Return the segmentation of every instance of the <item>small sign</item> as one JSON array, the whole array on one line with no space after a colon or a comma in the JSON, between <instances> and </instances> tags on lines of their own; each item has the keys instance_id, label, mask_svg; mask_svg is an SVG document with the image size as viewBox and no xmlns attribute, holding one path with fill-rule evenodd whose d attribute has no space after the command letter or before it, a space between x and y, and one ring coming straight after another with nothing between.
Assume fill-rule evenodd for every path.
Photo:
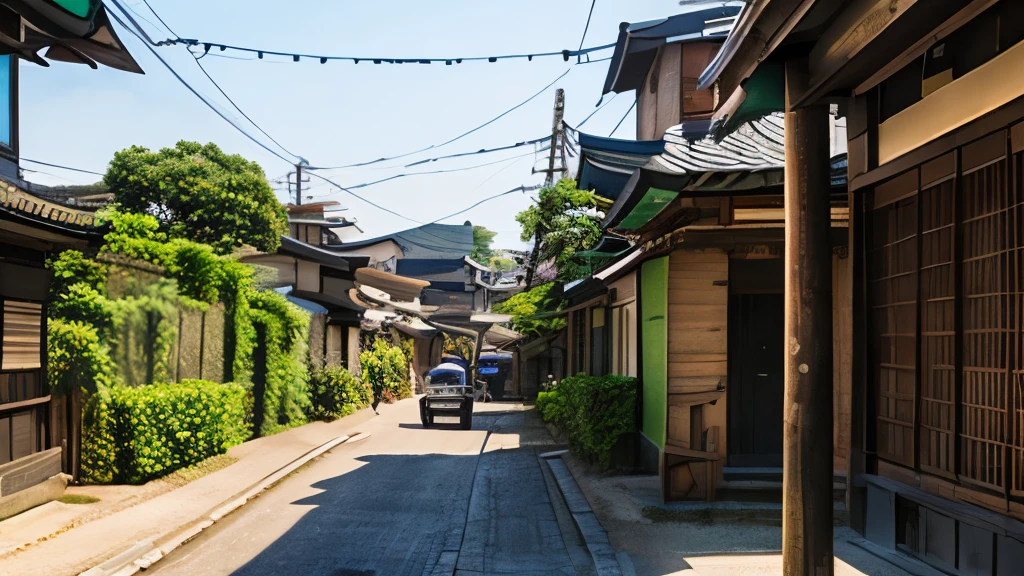
<instances>
[{"instance_id":1,"label":"small sign","mask_svg":"<svg viewBox=\"0 0 1024 576\"><path fill-rule=\"evenodd\" d=\"M490 375L499 373L499 368L495 366L490 366L488 367L481 367L479 370L479 374L484 375Z\"/></svg>"}]
</instances>

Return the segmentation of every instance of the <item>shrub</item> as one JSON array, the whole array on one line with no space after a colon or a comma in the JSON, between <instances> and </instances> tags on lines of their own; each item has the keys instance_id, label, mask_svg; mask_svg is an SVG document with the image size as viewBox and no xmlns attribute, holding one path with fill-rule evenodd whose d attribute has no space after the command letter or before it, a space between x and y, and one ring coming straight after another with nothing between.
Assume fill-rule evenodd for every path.
<instances>
[{"instance_id":1,"label":"shrub","mask_svg":"<svg viewBox=\"0 0 1024 576\"><path fill-rule=\"evenodd\" d=\"M611 465L611 451L621 435L635 430L636 378L612 375L596 377L581 374L563 379L552 391L538 393L537 408L543 418L557 425L565 431L573 451L579 455L606 468Z\"/></svg>"},{"instance_id":2,"label":"shrub","mask_svg":"<svg viewBox=\"0 0 1024 576\"><path fill-rule=\"evenodd\" d=\"M536 401L536 408L541 417L546 421L558 424L562 422L565 405L564 399L557 390L539 392Z\"/></svg>"},{"instance_id":3,"label":"shrub","mask_svg":"<svg viewBox=\"0 0 1024 576\"><path fill-rule=\"evenodd\" d=\"M350 372L344 368L333 366L329 366L318 369L311 374L309 390L310 404L308 415L311 420L319 420L330 421L340 417L345 416L367 406L372 402L373 394L371 387L362 383Z\"/></svg>"},{"instance_id":4,"label":"shrub","mask_svg":"<svg viewBox=\"0 0 1024 576\"><path fill-rule=\"evenodd\" d=\"M99 390L88 398L83 421L82 476L87 481L97 483L124 483L139 484L191 465L223 452L248 438L248 430L245 423L243 387L233 384L220 384L199 380L186 380L176 384L155 384L139 387L115 386Z\"/></svg>"},{"instance_id":5,"label":"shrub","mask_svg":"<svg viewBox=\"0 0 1024 576\"><path fill-rule=\"evenodd\" d=\"M397 399L408 398L412 395L407 359L401 347L391 345L385 338L377 337L370 348L363 350L360 354L360 362L363 379L370 384L375 395L384 401L390 403Z\"/></svg>"},{"instance_id":6,"label":"shrub","mask_svg":"<svg viewBox=\"0 0 1024 576\"><path fill-rule=\"evenodd\" d=\"M101 343L101 339L95 328L82 322L53 319L47 323L47 373L50 384L55 394L62 395L69 394L77 387L89 392L113 384L114 374L114 367L107 347Z\"/></svg>"},{"instance_id":7,"label":"shrub","mask_svg":"<svg viewBox=\"0 0 1024 576\"><path fill-rule=\"evenodd\" d=\"M288 301L286 297L274 291L252 291L247 295L249 321L254 325L262 327L266 357L266 380L263 393L263 407L262 424L258 433L262 436L270 435L291 427L305 423L308 404L309 371L307 362L309 314Z\"/></svg>"}]
</instances>

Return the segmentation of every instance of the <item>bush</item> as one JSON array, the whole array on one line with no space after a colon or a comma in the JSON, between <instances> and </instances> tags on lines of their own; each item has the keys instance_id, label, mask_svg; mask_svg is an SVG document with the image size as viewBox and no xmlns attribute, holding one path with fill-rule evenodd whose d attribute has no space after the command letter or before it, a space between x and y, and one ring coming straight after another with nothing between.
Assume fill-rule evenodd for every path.
<instances>
[{"instance_id":1,"label":"bush","mask_svg":"<svg viewBox=\"0 0 1024 576\"><path fill-rule=\"evenodd\" d=\"M539 392L536 400L536 409L543 419L556 424L562 421L565 408L564 396L563 398L556 389L549 391L543 391Z\"/></svg>"},{"instance_id":2,"label":"bush","mask_svg":"<svg viewBox=\"0 0 1024 576\"><path fill-rule=\"evenodd\" d=\"M47 375L53 392L58 395L65 395L73 392L76 387L89 392L113 383L115 370L107 347L103 345L100 337L95 328L82 322L51 319L47 326Z\"/></svg>"},{"instance_id":3,"label":"bush","mask_svg":"<svg viewBox=\"0 0 1024 576\"><path fill-rule=\"evenodd\" d=\"M249 436L245 420L244 387L233 384L220 384L199 380L186 380L176 384L155 384L139 387L115 386L99 390L88 398L83 421L82 474L85 481L97 483L124 483L139 484L202 461L246 440Z\"/></svg>"},{"instance_id":4,"label":"bush","mask_svg":"<svg viewBox=\"0 0 1024 576\"><path fill-rule=\"evenodd\" d=\"M316 370L311 376L309 390L310 404L308 415L311 420L319 420L330 421L340 417L348 415L371 404L374 396L371 387L362 383L346 369L339 367L329 366Z\"/></svg>"},{"instance_id":5,"label":"bush","mask_svg":"<svg viewBox=\"0 0 1024 576\"><path fill-rule=\"evenodd\" d=\"M263 329L266 360L266 379L263 395L263 412L261 429L257 432L262 436L271 435L291 427L305 424L309 400L308 340L309 314L288 301L286 297L274 291L251 291L247 296L249 308L248 315L250 323Z\"/></svg>"},{"instance_id":6,"label":"bush","mask_svg":"<svg viewBox=\"0 0 1024 576\"><path fill-rule=\"evenodd\" d=\"M552 391L538 393L537 408L543 418L559 426L566 434L574 453L606 468L611 465L611 451L621 435L635 431L636 378L612 375L598 377L581 375L564 378Z\"/></svg>"},{"instance_id":7,"label":"bush","mask_svg":"<svg viewBox=\"0 0 1024 576\"><path fill-rule=\"evenodd\" d=\"M407 357L400 346L392 346L385 338L377 337L370 348L360 352L360 364L364 380L370 384L375 395L384 401L390 403L397 399L410 398L412 394Z\"/></svg>"}]
</instances>

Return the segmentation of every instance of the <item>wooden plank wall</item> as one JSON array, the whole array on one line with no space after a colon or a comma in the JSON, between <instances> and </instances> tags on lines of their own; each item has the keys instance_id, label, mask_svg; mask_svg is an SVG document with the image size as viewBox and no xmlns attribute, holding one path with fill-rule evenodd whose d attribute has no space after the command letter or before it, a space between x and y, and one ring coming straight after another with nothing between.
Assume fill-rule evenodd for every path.
<instances>
[{"instance_id":1,"label":"wooden plank wall","mask_svg":"<svg viewBox=\"0 0 1024 576\"><path fill-rule=\"evenodd\" d=\"M833 254L833 366L834 468L836 472L846 471L848 467L850 440L851 410L853 317L852 312L852 258Z\"/></svg>"},{"instance_id":2,"label":"wooden plank wall","mask_svg":"<svg viewBox=\"0 0 1024 576\"><path fill-rule=\"evenodd\" d=\"M728 255L720 250L679 250L670 254L668 292L668 384L669 402L668 443L683 447L690 447L690 407L685 404L685 395L716 390L725 381L727 370ZM724 427L718 449L725 450ZM718 403L724 406L724 399Z\"/></svg>"}]
</instances>

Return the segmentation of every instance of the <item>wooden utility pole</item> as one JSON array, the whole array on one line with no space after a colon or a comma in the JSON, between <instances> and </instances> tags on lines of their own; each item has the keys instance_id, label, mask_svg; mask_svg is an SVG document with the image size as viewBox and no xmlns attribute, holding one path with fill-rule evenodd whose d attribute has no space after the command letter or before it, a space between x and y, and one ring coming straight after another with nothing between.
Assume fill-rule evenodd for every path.
<instances>
[{"instance_id":1,"label":"wooden utility pole","mask_svg":"<svg viewBox=\"0 0 1024 576\"><path fill-rule=\"evenodd\" d=\"M833 547L833 452L832 285L831 238L828 105L818 104L793 110L790 105L792 93L806 80L806 67L801 59L786 62L785 165L785 384L783 494L783 573L787 576L831 576L834 570Z\"/></svg>"},{"instance_id":2,"label":"wooden utility pole","mask_svg":"<svg viewBox=\"0 0 1024 576\"><path fill-rule=\"evenodd\" d=\"M544 184L545 188L552 186L554 182L554 172L559 171L563 178L567 170L564 151L563 119L565 102L563 89L560 88L556 90L549 154L549 161ZM535 234L535 243L532 251L531 251L525 279L526 289L531 288L536 269L539 264L539 250L541 243L541 236L539 232ZM556 171L555 160L561 150L561 165Z\"/></svg>"},{"instance_id":3,"label":"wooden utility pole","mask_svg":"<svg viewBox=\"0 0 1024 576\"><path fill-rule=\"evenodd\" d=\"M302 164L300 163L295 165L296 169L296 205L302 205Z\"/></svg>"}]
</instances>

